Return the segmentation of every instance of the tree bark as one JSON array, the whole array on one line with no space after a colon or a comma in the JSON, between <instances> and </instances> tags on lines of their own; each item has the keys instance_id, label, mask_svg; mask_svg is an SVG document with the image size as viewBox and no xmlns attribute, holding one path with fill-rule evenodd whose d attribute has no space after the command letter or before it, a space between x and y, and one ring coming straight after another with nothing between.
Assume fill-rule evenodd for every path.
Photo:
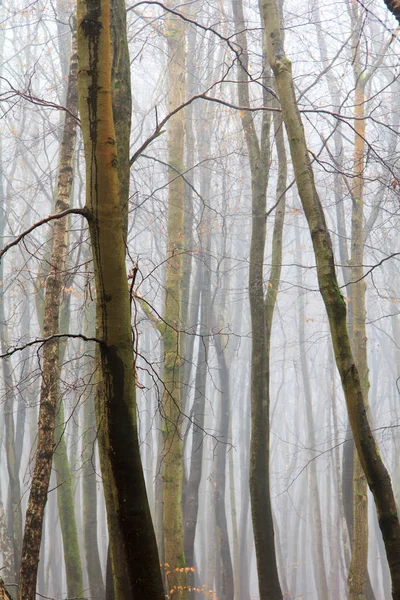
<instances>
[{"instance_id":1,"label":"tree bark","mask_svg":"<svg viewBox=\"0 0 400 600\"><path fill-rule=\"evenodd\" d=\"M163 513L164 546L165 560L169 566L167 573L168 591L183 588L180 594L184 600L187 596L187 579L185 571L181 571L185 566L183 539L182 494L183 465L182 456L182 444L181 379L180 329L181 325L181 302L183 267L184 237L184 179L178 176L184 169L184 131L185 115L183 110L169 121L168 138L168 165L169 163L167 256L165 288L164 324L161 329L164 347L164 364L163 423L164 445ZM170 112L185 101L185 47L184 24L180 18L169 13L166 19L168 58L168 108Z\"/></svg>"},{"instance_id":2,"label":"tree bark","mask_svg":"<svg viewBox=\"0 0 400 600\"><path fill-rule=\"evenodd\" d=\"M252 226L249 271L249 291L252 337L251 382L251 436L250 459L250 494L260 598L262 600L280 600L282 596L277 569L274 541L274 533L269 484L269 410L268 381L269 371L266 333L267 329L263 282L264 275L263 271L266 234L266 193L269 175L270 152L269 147L271 120L270 115L267 111L263 113L260 140L256 132L253 113L246 111L241 113L242 125L249 156L251 175L252 205ZM237 41L241 49L240 62L238 66L238 99L241 106L250 107L250 96L248 78L249 61L244 13L242 0L233 0L232 4ZM264 104L270 101L264 91ZM269 70L264 69L264 84ZM273 306L268 315L273 315Z\"/></svg>"},{"instance_id":3,"label":"tree bark","mask_svg":"<svg viewBox=\"0 0 400 600\"><path fill-rule=\"evenodd\" d=\"M87 373L87 389L84 396L83 421L82 480L83 543L87 575L91 595L100 600L105 599L105 588L100 559L97 530L97 496L96 449L97 431L92 378L94 370L94 360L88 358ZM93 300L85 298L85 334L89 337L93 337L95 332L95 309ZM95 352L95 343L88 344L87 352L88 356L93 356ZM108 596L106 600L112 600Z\"/></svg>"},{"instance_id":4,"label":"tree bark","mask_svg":"<svg viewBox=\"0 0 400 600\"><path fill-rule=\"evenodd\" d=\"M21 495L19 475L19 470L21 458L21 451L16 444L14 429L14 422L15 398L11 358L4 358L2 362L2 372L5 390L5 400L3 408L4 416L6 464L9 481L7 508L7 529L3 528L5 517L3 507L1 505L1 526L4 537L1 541L4 564L3 577L11 582L17 582L18 580L22 541L22 522ZM3 142L1 138L0 143L0 246L4 247L4 235L8 216L6 202L7 192L4 188ZM0 282L3 287L0 304L0 344L2 353L9 349L9 342L8 327L5 310L4 261L0 261ZM3 55L5 36L3 35L0 40L0 55ZM0 18L4 20L5 10L0 5ZM3 64L0 64L0 77L3 73ZM17 156L14 156L15 168L17 163ZM18 414L24 411L20 410Z\"/></svg>"},{"instance_id":5,"label":"tree bark","mask_svg":"<svg viewBox=\"0 0 400 600\"><path fill-rule=\"evenodd\" d=\"M86 205L93 256L96 287L96 312L97 366L95 380L95 399L101 432L99 442L103 476L108 477L111 494L106 494L107 512L109 521L116 514L126 561L132 597L144 600L165 600L154 532L147 498L138 442L133 344L131 326L131 310L125 262L124 216L120 201L117 150L112 107L110 23L110 0L78 0L78 48L79 60L78 83L79 100L86 164ZM119 541L110 533L111 553L112 557Z\"/></svg>"},{"instance_id":6,"label":"tree bark","mask_svg":"<svg viewBox=\"0 0 400 600\"><path fill-rule=\"evenodd\" d=\"M36 600L37 572L39 561L43 522L54 452L57 402L59 398L59 375L60 361L58 340L51 340L44 345L43 354L43 370L39 414L36 459L26 515L22 552L19 589L19 600ZM54 222L50 267L46 283L43 329L44 338L60 333L60 310L65 273L67 249L67 234L68 218L61 218ZM69 208L73 176L73 163L75 147L77 122L74 116L77 106L77 56L76 45L72 47L66 104L69 110L66 114L60 156L56 204L55 212L61 212ZM74 597L83 593L83 582L79 551L68 557L68 549L66 555L66 567L68 574L68 593ZM68 526L71 534L77 536L72 521ZM71 550L78 550L77 538L73 544L70 543Z\"/></svg>"}]
</instances>

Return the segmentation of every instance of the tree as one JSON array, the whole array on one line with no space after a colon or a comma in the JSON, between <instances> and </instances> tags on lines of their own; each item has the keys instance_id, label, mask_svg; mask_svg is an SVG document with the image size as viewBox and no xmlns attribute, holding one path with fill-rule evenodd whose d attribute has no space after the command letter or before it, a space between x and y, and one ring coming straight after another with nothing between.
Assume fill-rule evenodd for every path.
<instances>
[{"instance_id":1,"label":"tree","mask_svg":"<svg viewBox=\"0 0 400 600\"><path fill-rule=\"evenodd\" d=\"M180 348L181 305L184 241L184 181L180 175L184 169L184 111L180 111L169 123L168 132L168 216L167 239L167 259L165 279L165 303L163 315L163 322L160 326L164 351L163 374L164 389L162 405L163 415L163 455L163 523L165 560L169 566L167 580L169 590L183 587L182 598L187 596L187 578L184 570L185 564L183 537L182 500L182 489L183 471L181 434L182 430L181 383L180 379L182 358ZM185 47L184 22L169 12L166 21L168 57L168 73L169 83L168 108L170 113L185 101Z\"/></svg>"},{"instance_id":2,"label":"tree","mask_svg":"<svg viewBox=\"0 0 400 600\"><path fill-rule=\"evenodd\" d=\"M282 596L276 561L274 537L274 528L269 487L270 481L269 463L270 463L269 433L270 423L270 372L269 357L272 323L277 290L279 285L279 273L281 241L284 212L280 211L284 204L284 200L277 214L278 221L275 240L275 271L272 275L271 290L264 299L264 258L266 238L266 196L269 178L271 116L267 109L263 114L260 137L256 131L254 117L249 110L241 112L243 130L248 150L251 174L252 204L252 226L249 271L249 294L252 331L251 397L250 494L260 596L263 599L279 600ZM240 106L250 109L249 60L242 0L232 1L237 40L241 51L238 61L238 98ZM269 81L265 52L263 52L263 99L265 107L271 106L271 97L266 85ZM280 196L278 203L283 199L286 182L281 180L279 190ZM284 156L283 140L279 139L280 146L279 157L281 161ZM286 179L285 164L281 162L282 176ZM276 130L279 136L283 135L278 123Z\"/></svg>"},{"instance_id":3,"label":"tree","mask_svg":"<svg viewBox=\"0 0 400 600\"><path fill-rule=\"evenodd\" d=\"M86 209L92 247L96 287L96 338L97 368L95 384L95 400L101 424L99 443L104 444L101 450L102 470L108 475L111 494L106 495L108 519L111 519L115 510L123 543L132 597L163 599L164 595L154 532L147 499L138 443L133 342L132 338L130 298L126 272L123 215L119 197L118 162L112 107L110 27L110 2L106 0L78 0L78 93L86 162ZM110 537L112 557L117 540Z\"/></svg>"},{"instance_id":4,"label":"tree","mask_svg":"<svg viewBox=\"0 0 400 600\"><path fill-rule=\"evenodd\" d=\"M296 101L291 71L291 63L285 55L280 33L280 17L275 0L263 0L262 7L266 35L269 60L277 81L278 92L282 108L282 114L287 130L294 172L299 193L308 223L315 253L319 286L328 316L334 349L336 363L341 377L350 422L358 454L370 488L373 494L388 559L392 580L392 591L394 600L400 599L400 573L398 566L400 559L400 526L390 477L380 456L369 422L359 374L352 354L346 321L346 306L338 286L331 242L322 207L315 185L300 115Z\"/></svg>"},{"instance_id":5,"label":"tree","mask_svg":"<svg viewBox=\"0 0 400 600\"><path fill-rule=\"evenodd\" d=\"M39 415L37 448L35 465L25 522L19 587L18 591L20 599L34 599L36 595L36 585L44 515L56 439L60 444L60 436L56 432L56 414L59 401L59 386L60 352L58 336L60 332L60 311L67 252L67 217L55 220L49 271L46 284L44 312L43 335L50 340L44 345L43 368ZM76 86L77 64L76 46L72 46L66 107L69 111L66 115L61 148L56 205L56 214L69 210L71 190L73 178L73 167L77 121L75 114L77 106L77 90ZM61 492L68 495L69 507L68 515L61 512L63 531L69 539L65 549L68 578L69 593L74 596L82 593L83 587L82 573L74 514L71 493L71 489L67 484ZM60 459L56 462L60 476ZM60 506L64 508L62 500Z\"/></svg>"}]
</instances>

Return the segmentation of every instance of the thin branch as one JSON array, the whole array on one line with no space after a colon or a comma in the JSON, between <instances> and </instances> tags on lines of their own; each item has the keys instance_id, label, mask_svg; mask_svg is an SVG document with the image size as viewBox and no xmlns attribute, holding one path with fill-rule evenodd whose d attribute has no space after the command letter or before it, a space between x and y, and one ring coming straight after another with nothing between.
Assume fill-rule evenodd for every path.
<instances>
[{"instance_id":1,"label":"thin branch","mask_svg":"<svg viewBox=\"0 0 400 600\"><path fill-rule=\"evenodd\" d=\"M87 218L88 218L88 212L86 208L70 208L63 211L48 216L41 220L36 222L20 234L12 241L4 246L2 250L0 250L0 260L2 259L5 253L13 247L17 245L29 234L37 228L53 220L59 219L64 217L70 214L79 214Z\"/></svg>"},{"instance_id":2,"label":"thin branch","mask_svg":"<svg viewBox=\"0 0 400 600\"><path fill-rule=\"evenodd\" d=\"M146 316L151 322L157 331L162 334L161 328L163 324L167 325L161 317L157 317L154 313L153 308L149 303L149 302L142 297L139 292L138 292L131 288L131 297L139 301L141 307Z\"/></svg>"},{"instance_id":3,"label":"thin branch","mask_svg":"<svg viewBox=\"0 0 400 600\"><path fill-rule=\"evenodd\" d=\"M3 92L0 97L0 100L7 101L15 96L19 97L33 104L40 106L54 109L63 111L67 113L80 125L80 121L79 117L64 106L51 102L33 95L29 90L25 91L19 90L13 87L10 81L5 78L1 76L0 79L1 80L6 82L10 88L10 91Z\"/></svg>"},{"instance_id":4,"label":"thin branch","mask_svg":"<svg viewBox=\"0 0 400 600\"><path fill-rule=\"evenodd\" d=\"M87 342L96 342L104 346L104 342L98 338L94 337L88 337L82 334L76 334L68 333L60 334L54 334L49 336L45 338L37 338L26 343L21 346L11 346L8 351L0 355L0 359L8 358L14 354L27 348L33 346L37 344L43 345L50 341L57 339L65 338L80 339Z\"/></svg>"},{"instance_id":5,"label":"thin branch","mask_svg":"<svg viewBox=\"0 0 400 600\"><path fill-rule=\"evenodd\" d=\"M340 289L347 286L348 285L355 284L359 282L364 279L370 274L377 268L387 261L398 256L400 256L400 252L397 252L385 257L380 261L374 265L365 273L359 278L357 280L351 281L341 286L340 285Z\"/></svg>"}]
</instances>

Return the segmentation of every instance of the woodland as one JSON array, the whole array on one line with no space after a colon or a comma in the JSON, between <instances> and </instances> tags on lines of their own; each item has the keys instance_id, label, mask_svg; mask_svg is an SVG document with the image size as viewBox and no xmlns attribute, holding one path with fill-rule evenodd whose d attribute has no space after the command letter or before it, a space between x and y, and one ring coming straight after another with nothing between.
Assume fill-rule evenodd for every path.
<instances>
[{"instance_id":1,"label":"woodland","mask_svg":"<svg viewBox=\"0 0 400 600\"><path fill-rule=\"evenodd\" d=\"M0 0L0 600L400 600L400 34L400 0L183 0Z\"/></svg>"}]
</instances>

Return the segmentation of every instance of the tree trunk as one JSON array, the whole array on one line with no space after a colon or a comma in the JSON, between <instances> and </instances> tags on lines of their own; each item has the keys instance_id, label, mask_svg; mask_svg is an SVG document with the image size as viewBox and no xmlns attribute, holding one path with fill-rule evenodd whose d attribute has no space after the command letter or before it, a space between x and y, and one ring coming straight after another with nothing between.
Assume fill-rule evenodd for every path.
<instances>
[{"instance_id":1,"label":"tree trunk","mask_svg":"<svg viewBox=\"0 0 400 600\"><path fill-rule=\"evenodd\" d=\"M43 349L42 384L40 398L36 459L27 510L22 550L19 591L19 600L36 600L37 573L39 560L44 514L54 452L56 412L59 395L59 371L60 365L59 342L56 338L45 344ZM60 310L65 273L67 249L67 231L68 221L65 217L55 221L54 225L49 274L46 283L43 329L43 337L50 337L60 332ZM77 122L75 116L77 105L77 59L76 44L72 48L66 105L69 109L66 113L60 156L56 205L56 212L60 212L69 208L73 176L73 164L75 147ZM68 593L72 596L80 596L83 591L82 572L76 536L76 526L69 515L68 532L74 539L74 543L68 542L73 554L66 553L66 567L68 574Z\"/></svg>"},{"instance_id":2,"label":"tree trunk","mask_svg":"<svg viewBox=\"0 0 400 600\"><path fill-rule=\"evenodd\" d=\"M122 215L124 234L126 241L128 229L129 193L130 185L130 141L132 108L131 85L130 59L126 29L126 5L125 0L111 0L110 5L112 57L112 102L118 161L119 196Z\"/></svg>"},{"instance_id":3,"label":"tree trunk","mask_svg":"<svg viewBox=\"0 0 400 600\"><path fill-rule=\"evenodd\" d=\"M365 287L363 263L364 257L363 230L364 208L364 186L363 177L364 167L365 133L366 129L364 115L365 99L365 84L364 69L361 63L360 50L360 39L363 20L359 19L360 7L355 3L349 6L352 24L352 61L355 84L354 134L354 181L351 195L352 203L351 236L351 285L349 285L350 301L349 309L352 314L351 341L354 358L360 377L360 382L365 404L368 405L369 379L367 357ZM366 600L366 580L368 568L368 506L367 483L361 464L354 446L353 487L353 523L352 556L348 574L349 600Z\"/></svg>"},{"instance_id":4,"label":"tree trunk","mask_svg":"<svg viewBox=\"0 0 400 600\"><path fill-rule=\"evenodd\" d=\"M93 256L96 286L96 316L97 360L95 380L95 400L97 413L100 417L99 444L103 476L108 477L111 494L106 494L107 514L109 520L116 514L127 566L132 597L144 600L164 600L164 593L155 538L148 504L138 442L133 344L131 326L131 310L125 262L125 242L124 219L119 192L117 147L112 110L110 22L110 2L106 0L78 0L78 39L79 71L78 82L79 102L86 162L86 206ZM119 540L110 532L111 555L115 559Z\"/></svg>"},{"instance_id":5,"label":"tree trunk","mask_svg":"<svg viewBox=\"0 0 400 600\"><path fill-rule=\"evenodd\" d=\"M251 437L250 460L250 494L260 596L260 600L280 600L282 596L278 575L274 543L274 534L269 485L269 412L267 351L264 292L263 285L263 271L266 234L266 192L269 174L269 144L271 120L268 112L264 112L263 116L260 141L256 132L252 113L246 111L241 114L242 124L248 150L251 174L252 204L252 226L249 271L249 290L252 338L251 389ZM232 3L237 41L241 49L241 60L238 66L238 99L241 106L250 107L250 99L248 79L248 69L249 63L245 23L242 0L233 0ZM268 102L265 93L263 102Z\"/></svg>"},{"instance_id":6,"label":"tree trunk","mask_svg":"<svg viewBox=\"0 0 400 600\"><path fill-rule=\"evenodd\" d=\"M3 408L4 417L6 462L9 481L7 509L7 530L2 531L5 538L1 540L4 564L3 577L11 582L17 582L18 580L22 541L22 524L21 495L19 475L19 471L21 456L21 451L16 444L14 429L14 420L15 400L11 359L6 357L2 361L2 372L5 390L5 400ZM4 247L4 236L7 219L6 197L7 193L4 187L3 140L0 140L0 247ZM9 349L8 326L5 313L4 280L4 261L0 261L0 280L2 287L2 295L0 303L0 346L3 353ZM3 34L0 40L0 55L3 56L5 37ZM0 18L4 19L5 12L4 8L0 7ZM3 526L4 514L3 507L1 507L1 518ZM0 77L3 73L3 64L0 64ZM15 166L17 161L15 156Z\"/></svg>"},{"instance_id":7,"label":"tree trunk","mask_svg":"<svg viewBox=\"0 0 400 600\"><path fill-rule=\"evenodd\" d=\"M310 483L311 509L314 534L314 540L315 562L313 566L315 574L317 595L319 600L328 600L329 596L325 560L324 541L321 510L320 495L318 487L318 481L316 465L316 461L311 459L309 467L310 471ZM309 376L305 343L305 323L306 317L304 295L300 292L299 313L299 334L300 360L304 391L306 421L307 441L306 446L315 451L317 447L312 402L312 393ZM299 231L299 227L296 227L296 255L301 266L302 264L302 256ZM301 269L298 269L298 287L300 291L305 286L302 284Z\"/></svg>"},{"instance_id":8,"label":"tree trunk","mask_svg":"<svg viewBox=\"0 0 400 600\"><path fill-rule=\"evenodd\" d=\"M225 600L233 600L234 596L234 584L231 554L229 540L225 504L226 482L226 461L229 427L230 393L229 376L225 351L226 342L222 340L222 334L218 334L214 336L218 362L221 394L220 395L220 416L219 423L217 427L217 434L219 441L216 451L216 466L215 471L216 477L214 490L215 496L215 515L221 563L219 596Z\"/></svg>"},{"instance_id":9,"label":"tree trunk","mask_svg":"<svg viewBox=\"0 0 400 600\"><path fill-rule=\"evenodd\" d=\"M204 257L198 267L201 271L199 284L201 289L201 303L200 326L197 334L201 336L199 345L195 384L195 388L193 405L191 410L192 444L189 475L186 486L184 510L184 550L187 567L194 567L194 547L199 505L199 489L202 476L204 440L204 423L206 399L206 385L209 366L208 359L210 324L210 287L211 283L210 258L210 230L211 224L207 218L204 227L206 231L205 239L206 243L202 249ZM188 575L188 584L193 587L194 583L193 571ZM201 194L203 199L209 196Z\"/></svg>"},{"instance_id":10,"label":"tree trunk","mask_svg":"<svg viewBox=\"0 0 400 600\"><path fill-rule=\"evenodd\" d=\"M83 541L87 575L89 584L90 596L104 600L105 596L105 589L99 553L97 529L97 494L96 451L97 430L92 381L91 380L94 369L94 361L88 358L87 375L86 385L87 389L84 396L83 419L82 482ZM95 331L95 318L94 301L87 297L85 301L85 334L92 338ZM88 357L94 355L95 350L94 343L89 344L87 350ZM106 600L111 600L108 596Z\"/></svg>"},{"instance_id":11,"label":"tree trunk","mask_svg":"<svg viewBox=\"0 0 400 600\"><path fill-rule=\"evenodd\" d=\"M184 111L180 111L169 123L168 136L168 162L169 166L167 263L166 268L165 291L164 324L161 328L164 347L164 376L163 410L164 458L163 496L163 520L165 560L169 567L167 574L168 590L176 590L180 585L183 589L180 594L184 600L187 596L187 580L186 573L179 570L185 568L185 560L183 542L182 493L183 466L182 455L182 421L180 384L181 362L180 347L181 305L184 241L184 180L176 175L184 171ZM168 108L170 112L185 101L185 41L183 20L168 13L166 21L167 36L169 89Z\"/></svg>"}]
</instances>

